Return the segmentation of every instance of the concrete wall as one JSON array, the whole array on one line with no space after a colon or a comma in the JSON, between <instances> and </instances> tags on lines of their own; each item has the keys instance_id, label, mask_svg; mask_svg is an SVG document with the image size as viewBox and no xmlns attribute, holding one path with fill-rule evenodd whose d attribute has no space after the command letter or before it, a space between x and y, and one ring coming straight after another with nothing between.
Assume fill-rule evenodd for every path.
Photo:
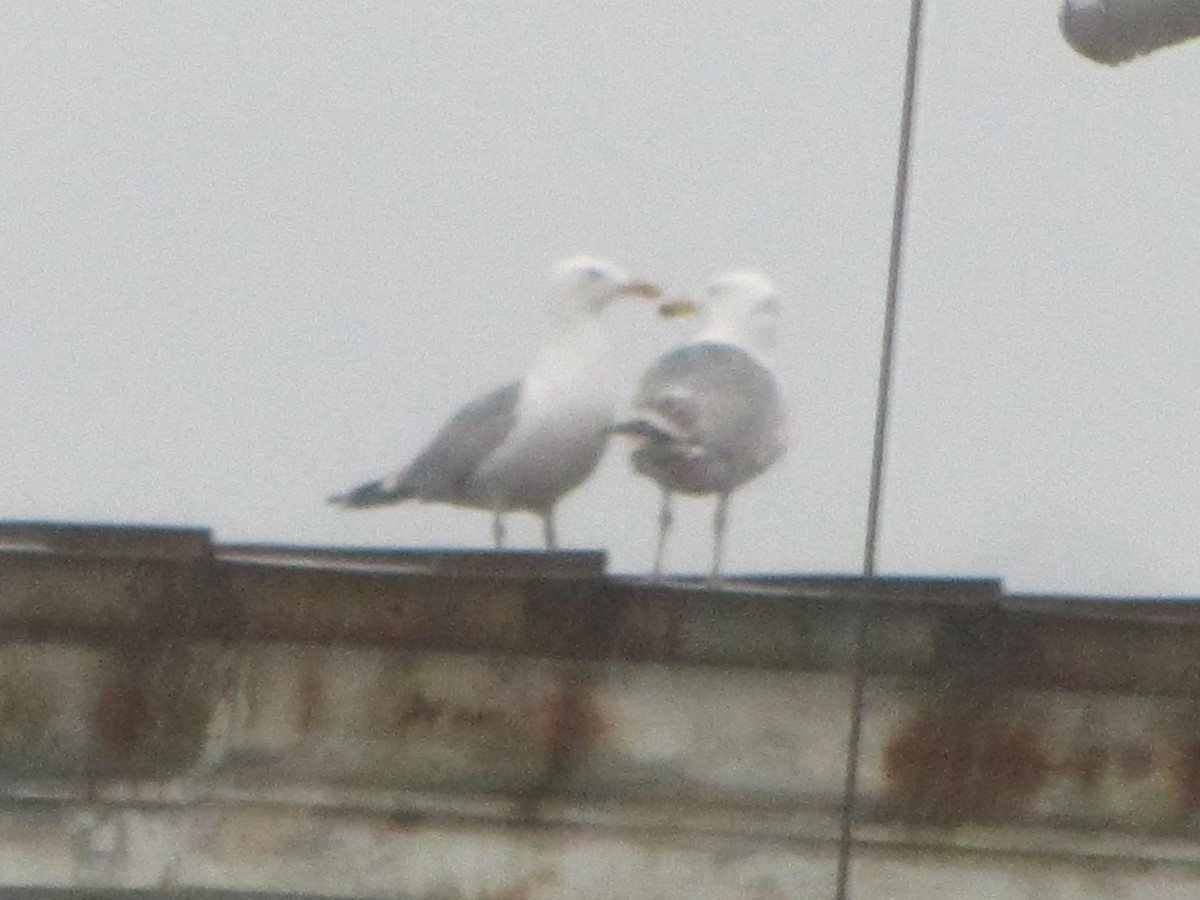
<instances>
[{"instance_id":1,"label":"concrete wall","mask_svg":"<svg viewBox=\"0 0 1200 900\"><path fill-rule=\"evenodd\" d=\"M598 555L396 553L211 546L205 534L16 524L0 527L0 883L58 888L257 891L344 897L483 898L832 898L852 683L849 675L856 611L869 601L868 678L851 884L855 900L962 898L1194 898L1200 896L1200 629L1195 603L1008 597L995 582L781 578L739 581L720 589L606 578Z\"/></svg>"}]
</instances>

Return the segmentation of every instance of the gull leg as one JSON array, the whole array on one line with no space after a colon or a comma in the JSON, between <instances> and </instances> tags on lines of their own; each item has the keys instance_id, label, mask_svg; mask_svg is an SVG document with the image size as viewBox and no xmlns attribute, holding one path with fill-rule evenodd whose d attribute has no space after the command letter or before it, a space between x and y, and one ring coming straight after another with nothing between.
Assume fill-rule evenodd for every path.
<instances>
[{"instance_id":1,"label":"gull leg","mask_svg":"<svg viewBox=\"0 0 1200 900\"><path fill-rule=\"evenodd\" d=\"M557 544L555 528L553 518L553 508L551 507L541 513L544 541L546 550L552 551L557 549Z\"/></svg>"},{"instance_id":2,"label":"gull leg","mask_svg":"<svg viewBox=\"0 0 1200 900\"><path fill-rule=\"evenodd\" d=\"M505 541L505 528L503 518L503 514L498 510L494 510L492 529L494 545L497 550L503 549Z\"/></svg>"},{"instance_id":3,"label":"gull leg","mask_svg":"<svg viewBox=\"0 0 1200 900\"><path fill-rule=\"evenodd\" d=\"M728 515L728 493L723 493L719 495L714 516L714 536L712 569L710 579L711 584L716 585L720 583L720 575L724 538Z\"/></svg>"},{"instance_id":4,"label":"gull leg","mask_svg":"<svg viewBox=\"0 0 1200 900\"><path fill-rule=\"evenodd\" d=\"M658 521L659 527L658 539L652 574L655 579L659 578L661 574L667 536L673 521L673 514L671 506L671 492L664 488Z\"/></svg>"}]
</instances>

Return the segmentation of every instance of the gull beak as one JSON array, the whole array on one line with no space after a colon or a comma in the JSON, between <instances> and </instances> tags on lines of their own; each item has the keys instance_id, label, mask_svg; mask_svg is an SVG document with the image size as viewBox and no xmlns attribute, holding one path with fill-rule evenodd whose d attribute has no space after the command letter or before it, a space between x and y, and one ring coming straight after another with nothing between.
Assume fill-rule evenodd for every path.
<instances>
[{"instance_id":1,"label":"gull beak","mask_svg":"<svg viewBox=\"0 0 1200 900\"><path fill-rule=\"evenodd\" d=\"M645 281L630 281L621 288L620 294L624 296L629 296L647 299L657 299L661 297L663 292L659 286L653 283Z\"/></svg>"},{"instance_id":2,"label":"gull beak","mask_svg":"<svg viewBox=\"0 0 1200 900\"><path fill-rule=\"evenodd\" d=\"M678 318L696 314L700 308L698 304L688 298L673 298L660 304L658 310L660 316L666 318Z\"/></svg>"}]
</instances>

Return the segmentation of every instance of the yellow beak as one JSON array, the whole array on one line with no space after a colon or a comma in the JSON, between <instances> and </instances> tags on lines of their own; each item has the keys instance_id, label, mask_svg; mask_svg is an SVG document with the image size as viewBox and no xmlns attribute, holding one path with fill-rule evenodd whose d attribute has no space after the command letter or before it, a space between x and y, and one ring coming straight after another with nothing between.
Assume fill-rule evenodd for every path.
<instances>
[{"instance_id":1,"label":"yellow beak","mask_svg":"<svg viewBox=\"0 0 1200 900\"><path fill-rule=\"evenodd\" d=\"M675 318L687 316L695 314L699 311L699 307L694 301L684 298L676 298L660 304L658 309L659 315L665 318Z\"/></svg>"},{"instance_id":2,"label":"yellow beak","mask_svg":"<svg viewBox=\"0 0 1200 900\"><path fill-rule=\"evenodd\" d=\"M659 299L662 295L662 291L660 287L652 282L642 281L631 281L624 286L621 290L621 295L637 297L648 299Z\"/></svg>"}]
</instances>

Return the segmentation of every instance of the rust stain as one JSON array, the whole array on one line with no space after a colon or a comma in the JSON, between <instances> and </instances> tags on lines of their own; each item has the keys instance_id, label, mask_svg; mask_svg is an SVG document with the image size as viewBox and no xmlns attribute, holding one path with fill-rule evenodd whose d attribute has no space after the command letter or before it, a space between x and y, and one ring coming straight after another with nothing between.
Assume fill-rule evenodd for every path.
<instances>
[{"instance_id":1,"label":"rust stain","mask_svg":"<svg viewBox=\"0 0 1200 900\"><path fill-rule=\"evenodd\" d=\"M1175 777L1179 788L1180 802L1184 812L1192 812L1200 808L1200 741L1192 741L1181 748L1173 766Z\"/></svg>"},{"instance_id":2,"label":"rust stain","mask_svg":"<svg viewBox=\"0 0 1200 900\"><path fill-rule=\"evenodd\" d=\"M550 769L553 773L565 770L573 760L577 759L588 751L603 731L605 726L596 709L588 686L572 678L565 678L556 695L548 700L543 711L547 725L545 732L545 749Z\"/></svg>"},{"instance_id":3,"label":"rust stain","mask_svg":"<svg viewBox=\"0 0 1200 900\"><path fill-rule=\"evenodd\" d=\"M554 690L530 707L531 735L542 742L545 763L542 777L537 784L531 785L519 792L519 814L527 818L534 818L543 799L561 790L570 777L578 762L586 756L606 729L606 724L596 707L593 680L588 673L564 670Z\"/></svg>"},{"instance_id":4,"label":"rust stain","mask_svg":"<svg viewBox=\"0 0 1200 900\"><path fill-rule=\"evenodd\" d=\"M150 722L149 705L143 688L133 682L124 680L113 680L103 688L92 711L92 725L100 743L106 750L122 755L128 755L142 741L149 729Z\"/></svg>"},{"instance_id":5,"label":"rust stain","mask_svg":"<svg viewBox=\"0 0 1200 900\"><path fill-rule=\"evenodd\" d=\"M1033 724L995 715L954 715L946 713L925 712L899 730L885 750L883 766L892 798L904 806L914 818L947 823L988 816L1019 809L1031 801L1052 774L1053 767Z\"/></svg>"},{"instance_id":6,"label":"rust stain","mask_svg":"<svg viewBox=\"0 0 1200 900\"><path fill-rule=\"evenodd\" d=\"M389 722L395 731L403 731L418 728L475 728L498 727L504 724L504 716L498 712L432 698L417 689L405 693L394 702Z\"/></svg>"},{"instance_id":7,"label":"rust stain","mask_svg":"<svg viewBox=\"0 0 1200 900\"><path fill-rule=\"evenodd\" d=\"M317 724L323 701L323 690L321 682L321 673L319 665L311 661L307 661L302 667L297 687L299 706L297 726L301 733L309 733Z\"/></svg>"}]
</instances>

